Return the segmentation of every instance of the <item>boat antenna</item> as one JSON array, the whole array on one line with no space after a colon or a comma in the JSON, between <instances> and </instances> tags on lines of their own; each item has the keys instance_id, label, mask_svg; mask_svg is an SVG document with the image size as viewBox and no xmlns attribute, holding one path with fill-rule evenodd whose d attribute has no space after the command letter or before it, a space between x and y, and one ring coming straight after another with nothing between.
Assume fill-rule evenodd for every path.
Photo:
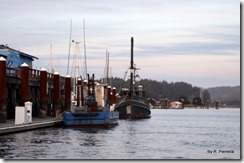
<instances>
[{"instance_id":1,"label":"boat antenna","mask_svg":"<svg viewBox=\"0 0 244 163\"><path fill-rule=\"evenodd\" d=\"M133 69L133 63L134 65L133 56L133 44L134 40L132 36L131 39L131 69Z\"/></svg>"},{"instance_id":2,"label":"boat antenna","mask_svg":"<svg viewBox=\"0 0 244 163\"><path fill-rule=\"evenodd\" d=\"M60 67L59 60L59 56L58 58L58 72L60 72Z\"/></svg>"},{"instance_id":3,"label":"boat antenna","mask_svg":"<svg viewBox=\"0 0 244 163\"><path fill-rule=\"evenodd\" d=\"M130 86L130 91L132 94L133 90L133 71L132 70L134 69L133 64L134 66L133 55L133 46L134 40L132 36L131 39L131 68L130 66L131 72Z\"/></svg>"},{"instance_id":4,"label":"boat antenna","mask_svg":"<svg viewBox=\"0 0 244 163\"><path fill-rule=\"evenodd\" d=\"M85 74L88 74L87 73L87 67L86 54L86 48L85 35L85 19L83 19L83 31L84 35L83 33L84 39L84 60ZM87 75L85 75L85 76L86 76Z\"/></svg>"},{"instance_id":5,"label":"boat antenna","mask_svg":"<svg viewBox=\"0 0 244 163\"><path fill-rule=\"evenodd\" d=\"M72 20L71 18L70 27L70 34L69 45L68 58L68 62L67 71L67 75L69 75L69 68L70 54L71 44L71 40L72 26Z\"/></svg>"},{"instance_id":6,"label":"boat antenna","mask_svg":"<svg viewBox=\"0 0 244 163\"><path fill-rule=\"evenodd\" d=\"M54 73L54 71L52 65L52 44L50 44L50 73Z\"/></svg>"},{"instance_id":7,"label":"boat antenna","mask_svg":"<svg viewBox=\"0 0 244 163\"><path fill-rule=\"evenodd\" d=\"M105 62L104 75L104 79L103 83L105 84L109 84L109 53L107 49L106 50L106 58Z\"/></svg>"},{"instance_id":8,"label":"boat antenna","mask_svg":"<svg viewBox=\"0 0 244 163\"><path fill-rule=\"evenodd\" d=\"M110 67L110 85L112 88L112 67Z\"/></svg>"},{"instance_id":9,"label":"boat antenna","mask_svg":"<svg viewBox=\"0 0 244 163\"><path fill-rule=\"evenodd\" d=\"M107 84L109 84L109 52L107 52L107 66L106 68L107 72L107 76L106 74L107 78Z\"/></svg>"}]
</instances>

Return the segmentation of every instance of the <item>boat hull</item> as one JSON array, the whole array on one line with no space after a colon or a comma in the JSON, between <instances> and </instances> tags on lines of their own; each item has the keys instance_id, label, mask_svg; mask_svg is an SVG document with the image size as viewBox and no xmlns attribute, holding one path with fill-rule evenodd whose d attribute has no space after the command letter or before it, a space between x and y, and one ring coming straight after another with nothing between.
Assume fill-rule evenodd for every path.
<instances>
[{"instance_id":1,"label":"boat hull","mask_svg":"<svg viewBox=\"0 0 244 163\"><path fill-rule=\"evenodd\" d=\"M71 112L63 114L63 122L64 126L69 127L103 127L107 128L112 127L118 125L119 112L115 111L111 112L101 112L83 113L71 113Z\"/></svg>"},{"instance_id":2,"label":"boat hull","mask_svg":"<svg viewBox=\"0 0 244 163\"><path fill-rule=\"evenodd\" d=\"M148 106L143 100L139 100L129 99L130 100L126 100L119 103L115 106L115 111L118 111L119 113L119 118L121 119L125 119L129 118L133 119L150 118L151 116L150 117L151 112Z\"/></svg>"}]
</instances>

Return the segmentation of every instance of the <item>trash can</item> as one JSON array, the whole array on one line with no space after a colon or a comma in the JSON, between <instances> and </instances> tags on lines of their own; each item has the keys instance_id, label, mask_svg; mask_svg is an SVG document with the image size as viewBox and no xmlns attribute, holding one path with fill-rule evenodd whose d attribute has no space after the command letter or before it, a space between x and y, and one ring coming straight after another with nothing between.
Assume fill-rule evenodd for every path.
<instances>
[{"instance_id":1,"label":"trash can","mask_svg":"<svg viewBox=\"0 0 244 163\"><path fill-rule=\"evenodd\" d=\"M27 113L27 123L32 123L32 102L28 102L30 101L26 102L25 101L25 106Z\"/></svg>"}]
</instances>

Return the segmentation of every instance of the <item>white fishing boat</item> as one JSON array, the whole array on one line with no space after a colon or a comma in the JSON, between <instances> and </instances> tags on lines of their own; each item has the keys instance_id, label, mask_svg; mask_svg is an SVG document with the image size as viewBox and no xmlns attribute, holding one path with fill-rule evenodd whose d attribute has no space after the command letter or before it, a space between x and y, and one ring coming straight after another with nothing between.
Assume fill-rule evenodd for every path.
<instances>
[{"instance_id":1,"label":"white fishing boat","mask_svg":"<svg viewBox=\"0 0 244 163\"><path fill-rule=\"evenodd\" d=\"M170 103L170 105L169 109L183 109L184 108L182 103L178 101L174 101Z\"/></svg>"}]
</instances>

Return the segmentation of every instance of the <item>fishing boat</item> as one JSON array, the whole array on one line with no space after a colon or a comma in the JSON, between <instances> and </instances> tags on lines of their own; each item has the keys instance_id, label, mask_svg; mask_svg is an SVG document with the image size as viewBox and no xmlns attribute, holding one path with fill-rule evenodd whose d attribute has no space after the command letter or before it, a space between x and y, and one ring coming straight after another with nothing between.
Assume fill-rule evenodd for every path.
<instances>
[{"instance_id":1,"label":"fishing boat","mask_svg":"<svg viewBox=\"0 0 244 163\"><path fill-rule=\"evenodd\" d=\"M81 79L78 79L77 90L78 93L76 98L76 102L73 101L71 104L71 112L67 112L63 113L63 122L64 126L69 127L100 127L109 128L118 125L119 113L118 111L110 111L110 106L106 102L107 100L105 96L106 96L107 89L106 85L100 84L94 82L94 74L92 75L92 79L89 78L89 73L88 76L88 81L84 80L84 82L81 81Z\"/></svg>"},{"instance_id":2,"label":"fishing boat","mask_svg":"<svg viewBox=\"0 0 244 163\"><path fill-rule=\"evenodd\" d=\"M84 65L85 75L83 74L84 79L82 80L79 69L78 59L79 45L80 42L72 40L72 42L76 43L76 48L74 57L73 67L74 71L73 76L73 89L71 93L71 112L63 112L63 122L64 126L69 127L103 127L107 128L112 127L118 125L119 113L118 111L114 111L110 109L110 105L108 101L108 93L110 90L106 84L95 83L94 78L94 73L90 79L90 74L87 74L86 53L85 36L84 38ZM70 51L71 41L71 34L70 33L69 55L68 62L69 66ZM67 74L69 71L69 67L68 65ZM72 27L72 20L71 25Z\"/></svg>"},{"instance_id":3,"label":"fishing boat","mask_svg":"<svg viewBox=\"0 0 244 163\"><path fill-rule=\"evenodd\" d=\"M130 76L130 87L128 88L121 88L117 97L117 101L114 110L119 112L119 118L124 119L130 118L131 119L150 118L151 110L150 112L150 107L148 103L145 98L145 92L143 89L142 85L138 84L137 83L135 79L137 75L135 74L137 69L134 64L133 55L133 46L134 40L132 36L131 41L131 60L130 65L131 63L130 69L129 67L131 73Z\"/></svg>"},{"instance_id":4,"label":"fishing boat","mask_svg":"<svg viewBox=\"0 0 244 163\"><path fill-rule=\"evenodd\" d=\"M178 101L174 101L170 103L169 109L183 109L184 107L182 103Z\"/></svg>"}]
</instances>

